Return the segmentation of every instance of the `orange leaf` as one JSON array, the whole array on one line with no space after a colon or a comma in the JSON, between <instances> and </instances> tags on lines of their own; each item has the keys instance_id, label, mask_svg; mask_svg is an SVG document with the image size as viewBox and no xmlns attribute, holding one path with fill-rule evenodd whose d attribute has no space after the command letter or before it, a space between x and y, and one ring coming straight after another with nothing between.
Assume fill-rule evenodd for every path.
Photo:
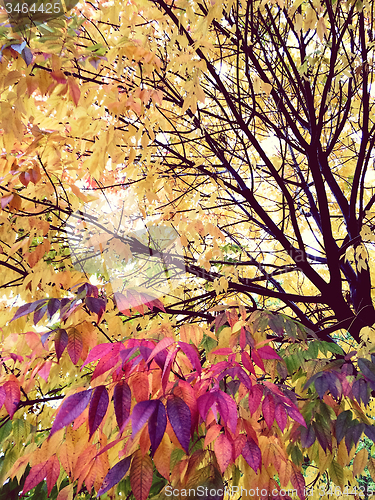
<instances>
[{"instance_id":1,"label":"orange leaf","mask_svg":"<svg viewBox=\"0 0 375 500\"><path fill-rule=\"evenodd\" d=\"M149 455L142 456L141 450L137 450L134 454L130 472L130 482L133 494L136 500L146 500L148 496L152 484L153 472L153 466L152 461Z\"/></svg>"},{"instance_id":2,"label":"orange leaf","mask_svg":"<svg viewBox=\"0 0 375 500\"><path fill-rule=\"evenodd\" d=\"M216 440L214 444L214 449L215 453L220 469L222 473L226 470L231 460L232 456L232 446L229 440L224 434L220 434Z\"/></svg>"},{"instance_id":3,"label":"orange leaf","mask_svg":"<svg viewBox=\"0 0 375 500\"><path fill-rule=\"evenodd\" d=\"M77 106L80 98L80 90L78 85L76 81L73 77L69 77L68 80L69 92L72 99L75 105Z\"/></svg>"}]
</instances>

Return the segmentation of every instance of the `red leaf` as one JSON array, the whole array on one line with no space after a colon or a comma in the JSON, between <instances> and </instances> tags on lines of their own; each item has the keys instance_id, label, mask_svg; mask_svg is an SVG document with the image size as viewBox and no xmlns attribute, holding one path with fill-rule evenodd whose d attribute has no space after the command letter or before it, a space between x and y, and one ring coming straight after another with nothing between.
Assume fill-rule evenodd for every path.
<instances>
[{"instance_id":1,"label":"red leaf","mask_svg":"<svg viewBox=\"0 0 375 500\"><path fill-rule=\"evenodd\" d=\"M242 454L246 461L253 470L257 473L257 470L260 469L261 463L261 453L260 449L253 440L254 439L249 438L246 442L242 451Z\"/></svg>"},{"instance_id":2,"label":"red leaf","mask_svg":"<svg viewBox=\"0 0 375 500\"><path fill-rule=\"evenodd\" d=\"M260 385L254 385L249 393L248 399L249 409L252 415L255 413L259 406L263 395L263 387Z\"/></svg>"},{"instance_id":3,"label":"red leaf","mask_svg":"<svg viewBox=\"0 0 375 500\"><path fill-rule=\"evenodd\" d=\"M290 480L293 486L297 491L297 493L300 499L303 500L305 499L305 482L304 478L302 474L295 465L295 464L292 463L292 469L291 473Z\"/></svg>"},{"instance_id":4,"label":"red leaf","mask_svg":"<svg viewBox=\"0 0 375 500\"><path fill-rule=\"evenodd\" d=\"M83 345L81 333L75 328L70 328L68 332L68 339L67 350L73 364L77 364L81 354Z\"/></svg>"},{"instance_id":5,"label":"red leaf","mask_svg":"<svg viewBox=\"0 0 375 500\"><path fill-rule=\"evenodd\" d=\"M141 450L137 450L134 454L130 472L130 483L132 492L136 500L146 500L148 497L150 489L152 484L153 474L153 465L151 459L148 455L142 456Z\"/></svg>"},{"instance_id":6,"label":"red leaf","mask_svg":"<svg viewBox=\"0 0 375 500\"><path fill-rule=\"evenodd\" d=\"M56 332L54 340L57 359L59 361L65 349L68 344L68 335L65 329L58 329Z\"/></svg>"},{"instance_id":7,"label":"red leaf","mask_svg":"<svg viewBox=\"0 0 375 500\"><path fill-rule=\"evenodd\" d=\"M275 403L272 395L271 394L267 394L264 399L262 403L262 410L264 418L268 427L271 428L272 425L274 421L275 415Z\"/></svg>"},{"instance_id":8,"label":"red leaf","mask_svg":"<svg viewBox=\"0 0 375 500\"><path fill-rule=\"evenodd\" d=\"M233 354L233 350L229 348L222 348L218 349L214 350L216 351L212 351L212 354L219 355L223 355L227 356L228 355Z\"/></svg>"},{"instance_id":9,"label":"red leaf","mask_svg":"<svg viewBox=\"0 0 375 500\"><path fill-rule=\"evenodd\" d=\"M86 365L91 362L96 361L99 359L103 358L106 354L111 353L115 354L119 352L121 348L124 348L124 344L119 342L115 343L108 343L100 344L94 347L89 353L84 363L82 364L81 369Z\"/></svg>"},{"instance_id":10,"label":"red leaf","mask_svg":"<svg viewBox=\"0 0 375 500\"><path fill-rule=\"evenodd\" d=\"M56 483L60 473L60 464L55 454L46 461L38 464L32 467L26 479L23 490L22 495L26 494L26 493L32 489L42 481L46 478L47 482L48 497Z\"/></svg>"},{"instance_id":11,"label":"red leaf","mask_svg":"<svg viewBox=\"0 0 375 500\"><path fill-rule=\"evenodd\" d=\"M104 373L108 371L112 368L117 364L119 360L119 356L118 355L114 355L113 352L109 352L109 353L102 357L96 367L91 378L91 380L93 380Z\"/></svg>"},{"instance_id":12,"label":"red leaf","mask_svg":"<svg viewBox=\"0 0 375 500\"><path fill-rule=\"evenodd\" d=\"M20 387L18 382L12 380L6 382L3 386L6 395L5 402L5 407L12 420L13 416L17 409L20 401Z\"/></svg>"},{"instance_id":13,"label":"red leaf","mask_svg":"<svg viewBox=\"0 0 375 500\"><path fill-rule=\"evenodd\" d=\"M97 495L99 497L105 493L114 486L120 482L127 472L130 466L131 460L131 456L125 458L119 462L113 467L109 471L106 476Z\"/></svg>"},{"instance_id":14,"label":"red leaf","mask_svg":"<svg viewBox=\"0 0 375 500\"><path fill-rule=\"evenodd\" d=\"M217 460L222 474L225 472L232 458L232 444L224 434L220 434L216 440L214 444L214 449Z\"/></svg>"},{"instance_id":15,"label":"red leaf","mask_svg":"<svg viewBox=\"0 0 375 500\"><path fill-rule=\"evenodd\" d=\"M63 401L52 427L49 437L50 437L56 432L69 424L78 417L80 416L87 406L91 398L92 388L72 395Z\"/></svg>"},{"instance_id":16,"label":"red leaf","mask_svg":"<svg viewBox=\"0 0 375 500\"><path fill-rule=\"evenodd\" d=\"M244 367L251 373L255 375L255 370L252 362L250 357L248 353L244 351L244 352L241 353L241 360Z\"/></svg>"},{"instance_id":17,"label":"red leaf","mask_svg":"<svg viewBox=\"0 0 375 500\"><path fill-rule=\"evenodd\" d=\"M32 467L26 479L22 493L24 495L42 481L43 481L47 474L47 461L38 464Z\"/></svg>"},{"instance_id":18,"label":"red leaf","mask_svg":"<svg viewBox=\"0 0 375 500\"><path fill-rule=\"evenodd\" d=\"M46 472L47 488L48 496L49 496L54 486L55 485L60 474L60 464L58 458L54 455L50 457L46 463Z\"/></svg>"},{"instance_id":19,"label":"red leaf","mask_svg":"<svg viewBox=\"0 0 375 500\"><path fill-rule=\"evenodd\" d=\"M171 398L167 400L167 410L168 418L170 422L174 432L179 442L184 450L188 453L189 443L190 439L191 419L191 413L189 408L187 404L180 398L176 396L172 396Z\"/></svg>"},{"instance_id":20,"label":"red leaf","mask_svg":"<svg viewBox=\"0 0 375 500\"><path fill-rule=\"evenodd\" d=\"M90 402L89 413L89 440L92 435L99 426L103 419L106 413L108 407L109 401L109 397L105 385L100 385L95 388Z\"/></svg>"},{"instance_id":21,"label":"red leaf","mask_svg":"<svg viewBox=\"0 0 375 500\"><path fill-rule=\"evenodd\" d=\"M125 380L121 380L115 387L113 397L116 420L118 424L121 433L123 425L129 417L131 405L131 391L128 384Z\"/></svg>"},{"instance_id":22,"label":"red leaf","mask_svg":"<svg viewBox=\"0 0 375 500\"><path fill-rule=\"evenodd\" d=\"M285 409L283 405L279 403L276 406L275 411L275 415L276 421L282 432L285 428L287 423L287 414Z\"/></svg>"},{"instance_id":23,"label":"red leaf","mask_svg":"<svg viewBox=\"0 0 375 500\"><path fill-rule=\"evenodd\" d=\"M251 354L252 359L255 364L264 371L265 371L264 363L263 362L258 353L256 349L252 349Z\"/></svg>"},{"instance_id":24,"label":"red leaf","mask_svg":"<svg viewBox=\"0 0 375 500\"><path fill-rule=\"evenodd\" d=\"M269 346L265 346L258 349L257 348L257 352L262 359L282 359L274 350L274 349Z\"/></svg>"},{"instance_id":25,"label":"red leaf","mask_svg":"<svg viewBox=\"0 0 375 500\"><path fill-rule=\"evenodd\" d=\"M197 348L194 346L181 341L179 341L179 345L188 358L199 375L201 374L202 369L201 365L197 351Z\"/></svg>"},{"instance_id":26,"label":"red leaf","mask_svg":"<svg viewBox=\"0 0 375 500\"><path fill-rule=\"evenodd\" d=\"M155 346L155 347L146 362L147 363L148 363L160 352L165 349L170 345L176 342L173 338L165 337Z\"/></svg>"}]
</instances>

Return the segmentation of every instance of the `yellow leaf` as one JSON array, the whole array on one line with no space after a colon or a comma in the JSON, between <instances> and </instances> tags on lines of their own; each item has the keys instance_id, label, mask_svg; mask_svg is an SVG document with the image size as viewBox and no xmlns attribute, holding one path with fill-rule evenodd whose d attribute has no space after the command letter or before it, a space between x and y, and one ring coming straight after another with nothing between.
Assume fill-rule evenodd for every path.
<instances>
[{"instance_id":1,"label":"yellow leaf","mask_svg":"<svg viewBox=\"0 0 375 500\"><path fill-rule=\"evenodd\" d=\"M360 475L363 471L368 462L368 453L366 449L362 448L356 455L353 462L353 475L355 476Z\"/></svg>"}]
</instances>

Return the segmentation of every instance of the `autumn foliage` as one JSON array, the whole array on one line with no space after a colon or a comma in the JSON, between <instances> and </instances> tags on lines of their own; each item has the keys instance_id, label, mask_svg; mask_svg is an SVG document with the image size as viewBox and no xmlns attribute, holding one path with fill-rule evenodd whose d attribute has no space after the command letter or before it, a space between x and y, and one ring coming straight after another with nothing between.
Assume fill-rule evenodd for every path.
<instances>
[{"instance_id":1,"label":"autumn foliage","mask_svg":"<svg viewBox=\"0 0 375 500\"><path fill-rule=\"evenodd\" d=\"M235 1L136 0L80 3L67 14L26 30L11 30L4 9L0 12L0 283L1 292L0 437L0 497L69 500L80 498L168 499L200 498L220 500L224 498L332 498L332 494L371 497L370 477L375 481L374 420L375 369L373 284L374 194L373 154L375 127L373 96L374 11L371 2L317 0Z\"/></svg>"}]
</instances>

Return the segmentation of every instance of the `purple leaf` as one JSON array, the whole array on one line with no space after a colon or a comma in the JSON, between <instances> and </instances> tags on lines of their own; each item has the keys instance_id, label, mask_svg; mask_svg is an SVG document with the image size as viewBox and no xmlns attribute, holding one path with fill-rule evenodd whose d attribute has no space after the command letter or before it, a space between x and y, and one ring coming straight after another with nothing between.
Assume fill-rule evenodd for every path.
<instances>
[{"instance_id":1,"label":"purple leaf","mask_svg":"<svg viewBox=\"0 0 375 500\"><path fill-rule=\"evenodd\" d=\"M176 436L183 449L188 453L189 443L190 439L191 419L191 415L190 410L188 406L182 399L178 397L173 395L170 399L167 400L167 408L168 418Z\"/></svg>"},{"instance_id":2,"label":"purple leaf","mask_svg":"<svg viewBox=\"0 0 375 500\"><path fill-rule=\"evenodd\" d=\"M314 443L316 438L315 433L313 428L310 424L308 427L302 429L301 432L301 444L303 448L309 448Z\"/></svg>"},{"instance_id":3,"label":"purple leaf","mask_svg":"<svg viewBox=\"0 0 375 500\"><path fill-rule=\"evenodd\" d=\"M56 354L58 361L63 353L68 343L68 335L65 329L58 329L54 338Z\"/></svg>"},{"instance_id":4,"label":"purple leaf","mask_svg":"<svg viewBox=\"0 0 375 500\"><path fill-rule=\"evenodd\" d=\"M261 451L252 438L248 438L248 439L244 446L242 450L242 454L249 466L257 473L257 470L260 469L261 461Z\"/></svg>"},{"instance_id":5,"label":"purple leaf","mask_svg":"<svg viewBox=\"0 0 375 500\"><path fill-rule=\"evenodd\" d=\"M116 420L119 426L120 432L124 423L128 418L130 413L131 403L131 391L129 386L125 380L121 380L115 387L113 397Z\"/></svg>"},{"instance_id":6,"label":"purple leaf","mask_svg":"<svg viewBox=\"0 0 375 500\"><path fill-rule=\"evenodd\" d=\"M151 444L151 458L154 454L161 442L167 425L167 418L165 408L163 404L160 400L155 401L157 404L154 411L150 417L148 423L148 427Z\"/></svg>"},{"instance_id":7,"label":"purple leaf","mask_svg":"<svg viewBox=\"0 0 375 500\"><path fill-rule=\"evenodd\" d=\"M180 341L179 340L179 345L182 350L186 355L194 368L200 376L202 369L196 347L187 343Z\"/></svg>"},{"instance_id":8,"label":"purple leaf","mask_svg":"<svg viewBox=\"0 0 375 500\"><path fill-rule=\"evenodd\" d=\"M236 432L237 424L237 406L234 400L227 394L220 390L217 393L217 399L218 409L224 421L231 431L234 433Z\"/></svg>"},{"instance_id":9,"label":"purple leaf","mask_svg":"<svg viewBox=\"0 0 375 500\"><path fill-rule=\"evenodd\" d=\"M285 409L287 409L289 417L291 418L305 427L307 427L306 424L305 420L301 413L299 411L292 407L288 407Z\"/></svg>"},{"instance_id":10,"label":"purple leaf","mask_svg":"<svg viewBox=\"0 0 375 500\"><path fill-rule=\"evenodd\" d=\"M90 400L92 392L92 389L88 389L90 390L80 392L72 395L63 401L52 427L49 437L50 437L56 432L69 424L78 417L80 416L87 406Z\"/></svg>"},{"instance_id":11,"label":"purple leaf","mask_svg":"<svg viewBox=\"0 0 375 500\"><path fill-rule=\"evenodd\" d=\"M89 413L89 440L92 435L99 426L103 419L106 413L108 407L109 401L109 397L106 389L104 385L100 385L102 386L97 386L94 390L93 395L90 402Z\"/></svg>"},{"instance_id":12,"label":"purple leaf","mask_svg":"<svg viewBox=\"0 0 375 500\"><path fill-rule=\"evenodd\" d=\"M99 491L98 492L97 497L101 496L114 486L120 482L127 472L130 466L131 460L131 455L118 462L112 469L110 469L105 478Z\"/></svg>"},{"instance_id":13,"label":"purple leaf","mask_svg":"<svg viewBox=\"0 0 375 500\"><path fill-rule=\"evenodd\" d=\"M285 409L283 405L279 403L276 406L275 411L275 415L276 421L278 425L282 432L283 432L286 426L287 422L287 414Z\"/></svg>"},{"instance_id":14,"label":"purple leaf","mask_svg":"<svg viewBox=\"0 0 375 500\"><path fill-rule=\"evenodd\" d=\"M132 433L133 437L143 426L147 421L154 411L157 404L156 400L145 400L147 401L142 401L136 404L133 409L132 416Z\"/></svg>"},{"instance_id":15,"label":"purple leaf","mask_svg":"<svg viewBox=\"0 0 375 500\"><path fill-rule=\"evenodd\" d=\"M28 303L21 306L17 311L11 321L13 321L17 319L34 311L37 307L46 302L46 299L42 299L32 303Z\"/></svg>"},{"instance_id":16,"label":"purple leaf","mask_svg":"<svg viewBox=\"0 0 375 500\"><path fill-rule=\"evenodd\" d=\"M42 318L47 310L47 304L40 306L35 310L33 319L34 325L37 325L38 323Z\"/></svg>"},{"instance_id":17,"label":"purple leaf","mask_svg":"<svg viewBox=\"0 0 375 500\"><path fill-rule=\"evenodd\" d=\"M87 297L86 295L85 302L85 303L89 310L94 313L97 314L98 318L98 323L99 323L104 312L106 308L106 301L103 299L98 298L94 297Z\"/></svg>"},{"instance_id":18,"label":"purple leaf","mask_svg":"<svg viewBox=\"0 0 375 500\"><path fill-rule=\"evenodd\" d=\"M60 300L55 298L53 298L48 301L47 312L47 316L50 320L60 307Z\"/></svg>"}]
</instances>

